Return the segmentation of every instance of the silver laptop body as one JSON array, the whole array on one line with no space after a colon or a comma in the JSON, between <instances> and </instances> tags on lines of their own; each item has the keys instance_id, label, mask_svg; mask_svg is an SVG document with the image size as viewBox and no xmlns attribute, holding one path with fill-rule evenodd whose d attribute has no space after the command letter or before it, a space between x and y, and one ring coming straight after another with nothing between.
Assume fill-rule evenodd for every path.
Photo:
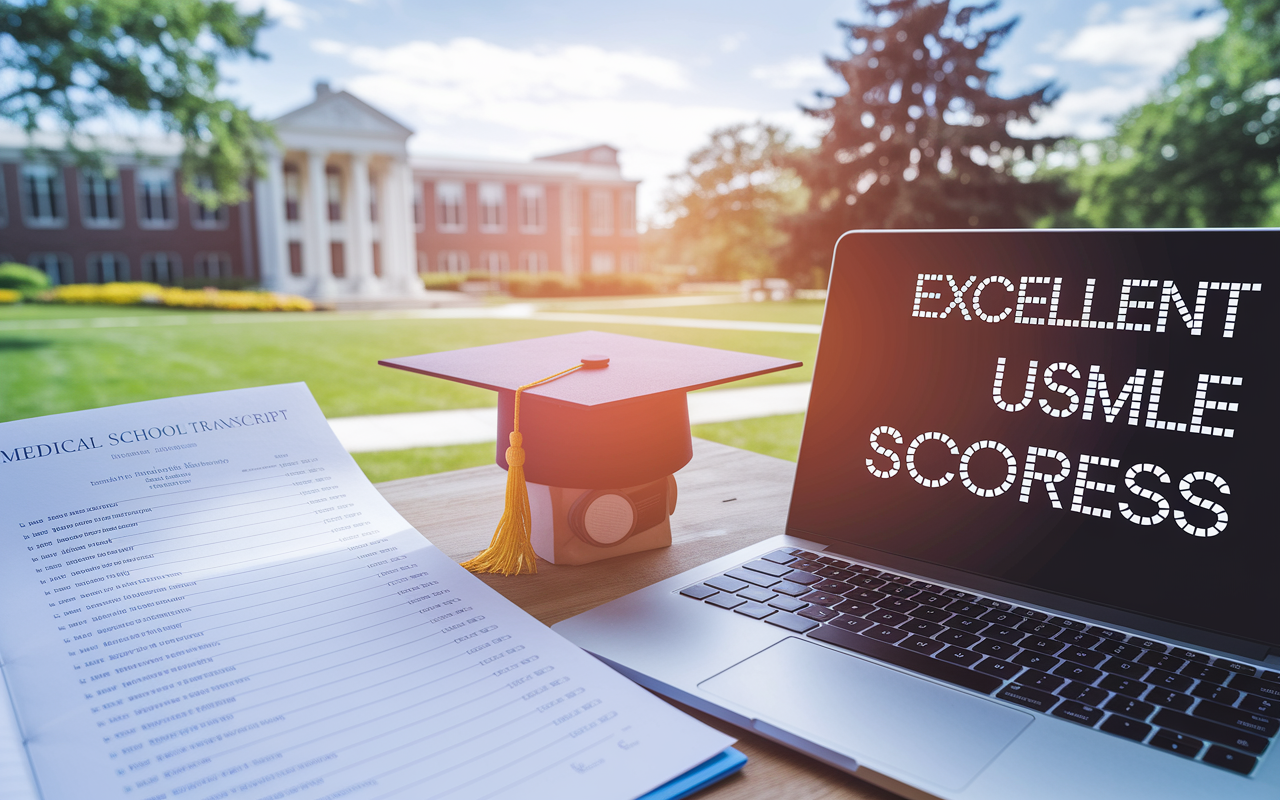
<instances>
[{"instance_id":1,"label":"silver laptop body","mask_svg":"<svg viewBox=\"0 0 1280 800\"><path fill-rule=\"evenodd\" d=\"M559 623L555 629L640 684L903 795L949 798L1274 798L1280 796L1280 762L1273 739L1280 711L1280 615L1277 602L1280 538L1272 511L1277 442L1273 391L1277 316L1269 307L1280 231L915 231L846 233L837 246L786 533Z\"/></svg>"}]
</instances>

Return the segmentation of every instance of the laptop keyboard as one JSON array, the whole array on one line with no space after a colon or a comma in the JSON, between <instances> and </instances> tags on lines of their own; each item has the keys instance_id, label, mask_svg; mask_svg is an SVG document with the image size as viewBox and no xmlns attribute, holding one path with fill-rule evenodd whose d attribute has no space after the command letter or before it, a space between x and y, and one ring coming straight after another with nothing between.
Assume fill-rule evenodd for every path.
<instances>
[{"instance_id":1,"label":"laptop keyboard","mask_svg":"<svg viewBox=\"0 0 1280 800\"><path fill-rule=\"evenodd\" d=\"M967 689L1248 776L1280 727L1280 673L1015 605L819 553L784 548L679 591L684 596Z\"/></svg>"}]
</instances>

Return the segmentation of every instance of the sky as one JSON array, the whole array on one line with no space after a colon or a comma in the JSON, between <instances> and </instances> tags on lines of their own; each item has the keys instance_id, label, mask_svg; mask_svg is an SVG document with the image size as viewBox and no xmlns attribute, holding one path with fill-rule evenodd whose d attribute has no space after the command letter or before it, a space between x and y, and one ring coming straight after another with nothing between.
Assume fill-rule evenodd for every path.
<instances>
[{"instance_id":1,"label":"sky","mask_svg":"<svg viewBox=\"0 0 1280 800\"><path fill-rule=\"evenodd\" d=\"M823 55L840 57L847 49L835 21L860 19L860 0L648 0L644 3L420 0L236 0L244 10L264 8L277 22L259 37L268 61L227 61L225 93L247 104L258 115L271 118L311 101L317 79L349 91L413 128L410 153L520 160L606 141L620 149L624 175L641 180L639 210L642 220L660 222L668 180L716 127L765 119L794 131L801 143L812 143L821 130L798 107L813 100L815 90L839 91L844 87L823 63ZM1196 40L1220 31L1225 17L1214 0L1007 0L984 20L993 24L1019 16L1018 27L986 64L1000 71L995 90L1009 96L1054 80L1065 93L1037 122L1034 132L1095 137L1107 134L1114 116L1144 99Z\"/></svg>"}]
</instances>

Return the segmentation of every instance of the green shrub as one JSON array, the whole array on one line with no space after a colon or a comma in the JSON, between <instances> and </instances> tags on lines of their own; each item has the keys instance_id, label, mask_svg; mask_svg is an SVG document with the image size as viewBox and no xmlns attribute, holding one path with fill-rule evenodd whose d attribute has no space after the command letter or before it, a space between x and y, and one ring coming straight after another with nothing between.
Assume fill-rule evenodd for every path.
<instances>
[{"instance_id":1,"label":"green shrub","mask_svg":"<svg viewBox=\"0 0 1280 800\"><path fill-rule=\"evenodd\" d=\"M424 273L420 275L425 288L433 290L459 291L467 283L493 283L514 297L528 298L537 297L562 297L582 295L601 296L610 295L650 294L673 291L680 280L679 276L668 276L652 274L617 273L609 274L585 274L575 277L559 272L532 274L520 272L509 272L496 275L485 272L463 273Z\"/></svg>"},{"instance_id":2,"label":"green shrub","mask_svg":"<svg viewBox=\"0 0 1280 800\"><path fill-rule=\"evenodd\" d=\"M419 273L425 289L429 290L448 291L458 291L464 281L469 277L465 274L457 273Z\"/></svg>"},{"instance_id":3,"label":"green shrub","mask_svg":"<svg viewBox=\"0 0 1280 800\"><path fill-rule=\"evenodd\" d=\"M654 274L612 273L610 274L584 274L580 276L581 294L594 296L615 295L651 294L674 290L673 279Z\"/></svg>"},{"instance_id":4,"label":"green shrub","mask_svg":"<svg viewBox=\"0 0 1280 800\"><path fill-rule=\"evenodd\" d=\"M34 295L48 288L49 282L47 276L41 271L26 265L14 262L0 263L0 289L7 289L14 290L25 296Z\"/></svg>"},{"instance_id":5,"label":"green shrub","mask_svg":"<svg viewBox=\"0 0 1280 800\"><path fill-rule=\"evenodd\" d=\"M515 297L562 297L578 294L581 289L581 283L562 273L545 273L532 275L523 273L509 273L501 278L505 290Z\"/></svg>"}]
</instances>

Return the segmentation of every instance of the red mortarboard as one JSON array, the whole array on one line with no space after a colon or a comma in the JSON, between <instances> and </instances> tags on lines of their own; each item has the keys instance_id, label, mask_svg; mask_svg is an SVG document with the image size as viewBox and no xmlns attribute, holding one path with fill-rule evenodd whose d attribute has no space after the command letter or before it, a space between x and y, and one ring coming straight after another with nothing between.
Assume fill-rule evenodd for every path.
<instances>
[{"instance_id":1,"label":"red mortarboard","mask_svg":"<svg viewBox=\"0 0 1280 800\"><path fill-rule=\"evenodd\" d=\"M801 365L798 361L591 331L409 357L381 360L379 364L498 391L499 397L499 433L496 463L509 470L507 440L517 449L521 446L511 435L516 429L517 389L522 396L517 438L523 438L523 474L531 481L543 485L587 489L635 486L672 474L688 463L693 453L685 392ZM576 371L532 388L520 389L572 368ZM508 487L508 514L512 514L512 487Z\"/></svg>"}]
</instances>

